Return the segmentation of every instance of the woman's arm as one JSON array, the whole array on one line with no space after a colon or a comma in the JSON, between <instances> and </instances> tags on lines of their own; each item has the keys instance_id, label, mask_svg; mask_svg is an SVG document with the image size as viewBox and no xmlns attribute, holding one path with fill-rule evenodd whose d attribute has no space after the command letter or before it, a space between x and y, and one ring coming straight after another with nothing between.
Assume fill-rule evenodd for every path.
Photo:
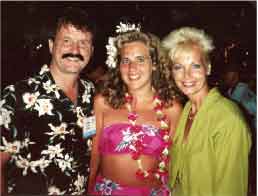
<instances>
[{"instance_id":1,"label":"woman's arm","mask_svg":"<svg viewBox=\"0 0 258 196\"><path fill-rule=\"evenodd\" d=\"M97 95L94 99L94 111L96 119L96 134L93 138L93 145L91 153L90 170L89 182L88 187L88 192L89 194L92 190L93 192L95 180L98 172L100 160L100 154L98 149L99 143L100 138L103 126L103 113L105 105L104 104L104 99L101 95Z\"/></svg>"}]
</instances>

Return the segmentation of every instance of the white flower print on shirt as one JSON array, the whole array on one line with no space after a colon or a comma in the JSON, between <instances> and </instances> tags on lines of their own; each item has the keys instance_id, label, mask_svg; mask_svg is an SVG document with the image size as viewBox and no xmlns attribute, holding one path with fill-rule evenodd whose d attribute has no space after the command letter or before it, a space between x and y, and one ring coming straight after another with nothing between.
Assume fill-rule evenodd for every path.
<instances>
[{"instance_id":1,"label":"white flower print on shirt","mask_svg":"<svg viewBox=\"0 0 258 196\"><path fill-rule=\"evenodd\" d=\"M52 185L48 187L48 195L64 195L66 191L62 191L57 187L53 185Z\"/></svg>"},{"instance_id":2,"label":"white flower print on shirt","mask_svg":"<svg viewBox=\"0 0 258 196\"><path fill-rule=\"evenodd\" d=\"M23 100L26 105L25 108L28 109L32 107L36 102L39 95L40 95L39 92L35 92L37 93L24 93L23 96Z\"/></svg>"},{"instance_id":3,"label":"white flower print on shirt","mask_svg":"<svg viewBox=\"0 0 258 196\"><path fill-rule=\"evenodd\" d=\"M52 92L54 92L57 99L58 98L59 100L60 96L60 95L58 91L58 87L54 84L51 83L51 80L46 81L48 82L43 83L43 87L46 91L47 95L48 94Z\"/></svg>"},{"instance_id":4,"label":"white flower print on shirt","mask_svg":"<svg viewBox=\"0 0 258 196\"><path fill-rule=\"evenodd\" d=\"M31 161L30 166L31 164L31 170L35 173L37 173L36 168L36 167L40 167L39 168L42 173L44 173L46 167L48 167L51 162L50 160L45 159L45 157L44 157L40 158L41 159L35 161Z\"/></svg>"},{"instance_id":5,"label":"white flower print on shirt","mask_svg":"<svg viewBox=\"0 0 258 196\"><path fill-rule=\"evenodd\" d=\"M47 132L44 134L51 135L53 136L49 139L52 140L57 136L60 136L61 139L65 139L65 135L70 133L73 131L70 131L70 132L66 130L67 126L67 124L62 122L60 126L54 126L50 123L47 125L51 128L52 132Z\"/></svg>"},{"instance_id":6,"label":"white flower print on shirt","mask_svg":"<svg viewBox=\"0 0 258 196\"><path fill-rule=\"evenodd\" d=\"M23 156L18 155L15 159L16 166L19 168L22 168L23 170L22 175L23 173L23 176L27 175L27 170L28 172L29 167L31 167L30 162L31 154L28 154L27 157L27 159L22 157ZM35 171L35 168L31 169Z\"/></svg>"},{"instance_id":7,"label":"white flower print on shirt","mask_svg":"<svg viewBox=\"0 0 258 196\"><path fill-rule=\"evenodd\" d=\"M40 84L40 81L39 81L34 78L29 78L28 80L28 84L31 85L32 83L39 84Z\"/></svg>"},{"instance_id":8,"label":"white flower print on shirt","mask_svg":"<svg viewBox=\"0 0 258 196\"><path fill-rule=\"evenodd\" d=\"M2 137L3 145L3 147L1 144L0 149L1 150L2 150L11 154L15 154L19 153L21 148L22 148L22 144L19 140L18 142L17 140L12 143L10 142L11 143L7 142L7 141L5 137Z\"/></svg>"},{"instance_id":9,"label":"white flower print on shirt","mask_svg":"<svg viewBox=\"0 0 258 196\"><path fill-rule=\"evenodd\" d=\"M84 118L85 116L83 112L81 107L77 107L76 109L77 117L78 118L76 123L79 127L83 128L84 122Z\"/></svg>"},{"instance_id":10,"label":"white flower print on shirt","mask_svg":"<svg viewBox=\"0 0 258 196\"><path fill-rule=\"evenodd\" d=\"M9 129L9 125L11 122L11 114L13 114L13 112L9 110L5 109L7 108L2 108L2 103L3 105L4 100L0 102L3 102L1 103L0 104L0 126L4 125L5 128Z\"/></svg>"},{"instance_id":11,"label":"white flower print on shirt","mask_svg":"<svg viewBox=\"0 0 258 196\"><path fill-rule=\"evenodd\" d=\"M52 115L53 115L52 110L53 110L53 106L50 99L38 99L36 104L35 107L35 111L36 109L39 113L39 116L41 116L45 114Z\"/></svg>"},{"instance_id":12,"label":"white flower print on shirt","mask_svg":"<svg viewBox=\"0 0 258 196\"><path fill-rule=\"evenodd\" d=\"M39 73L41 75L49 71L49 69L48 65L44 64L46 65L43 65Z\"/></svg>"},{"instance_id":13,"label":"white flower print on shirt","mask_svg":"<svg viewBox=\"0 0 258 196\"><path fill-rule=\"evenodd\" d=\"M90 103L90 98L92 97L90 93L89 95L89 93L85 91L85 92L82 97L82 102L85 103L83 102Z\"/></svg>"},{"instance_id":14,"label":"white flower print on shirt","mask_svg":"<svg viewBox=\"0 0 258 196\"><path fill-rule=\"evenodd\" d=\"M74 159L67 154L66 154L64 158L65 159L58 159L56 160L60 169L63 171L67 170L66 169L70 170L75 171L73 170L72 169L72 164L74 160Z\"/></svg>"},{"instance_id":15,"label":"white flower print on shirt","mask_svg":"<svg viewBox=\"0 0 258 196\"><path fill-rule=\"evenodd\" d=\"M70 195L80 195L84 193L85 191L86 182L87 178L83 176L78 174L77 177L76 181L74 183L75 188L75 192L74 192Z\"/></svg>"},{"instance_id":16,"label":"white flower print on shirt","mask_svg":"<svg viewBox=\"0 0 258 196\"><path fill-rule=\"evenodd\" d=\"M61 143L58 144L54 146L52 145L48 145L48 149L47 150L43 150L41 153L42 154L48 155L50 160L51 160L56 157L59 158L63 158L63 156L62 151L65 149L61 148Z\"/></svg>"}]
</instances>

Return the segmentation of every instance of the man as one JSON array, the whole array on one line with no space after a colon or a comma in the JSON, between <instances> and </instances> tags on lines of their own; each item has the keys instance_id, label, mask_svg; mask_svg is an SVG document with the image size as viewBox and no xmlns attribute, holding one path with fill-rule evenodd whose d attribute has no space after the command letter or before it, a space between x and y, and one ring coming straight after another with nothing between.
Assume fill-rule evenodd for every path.
<instances>
[{"instance_id":1,"label":"man","mask_svg":"<svg viewBox=\"0 0 258 196\"><path fill-rule=\"evenodd\" d=\"M83 139L83 127L85 118L92 115L92 104L94 88L92 82L82 80L78 77L82 70L88 63L93 53L94 25L86 13L79 9L71 8L67 8L62 16L58 19L53 40L49 38L49 49L52 56L50 66L44 65L38 75L9 86L4 89L2 95L0 124L2 129L1 134L1 171L2 192L16 194L31 195L29 194L58 195L64 194L69 195L83 195L87 189L87 181L89 170L89 165L91 145L91 139Z\"/></svg>"},{"instance_id":2,"label":"man","mask_svg":"<svg viewBox=\"0 0 258 196\"><path fill-rule=\"evenodd\" d=\"M237 102L243 110L247 116L246 116L251 123L251 127L256 129L256 99L256 94L249 88L248 84L242 81L240 75L240 68L237 64L233 62L226 66L225 70L222 76L223 82L222 81L222 86L221 88L225 95L226 96L233 100Z\"/></svg>"}]
</instances>

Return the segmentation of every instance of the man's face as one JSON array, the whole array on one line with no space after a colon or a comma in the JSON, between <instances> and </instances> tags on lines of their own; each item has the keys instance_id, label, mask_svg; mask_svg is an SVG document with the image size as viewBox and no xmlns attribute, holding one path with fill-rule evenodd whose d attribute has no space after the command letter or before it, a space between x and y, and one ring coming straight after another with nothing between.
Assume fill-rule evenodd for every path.
<instances>
[{"instance_id":1,"label":"man's face","mask_svg":"<svg viewBox=\"0 0 258 196\"><path fill-rule=\"evenodd\" d=\"M93 52L92 35L90 32L84 31L77 29L73 25L69 25L62 26L57 33L54 41L49 39L49 46L50 52L52 56L51 66L55 69L62 73L67 74L79 74L83 68L87 65Z\"/></svg>"}]
</instances>

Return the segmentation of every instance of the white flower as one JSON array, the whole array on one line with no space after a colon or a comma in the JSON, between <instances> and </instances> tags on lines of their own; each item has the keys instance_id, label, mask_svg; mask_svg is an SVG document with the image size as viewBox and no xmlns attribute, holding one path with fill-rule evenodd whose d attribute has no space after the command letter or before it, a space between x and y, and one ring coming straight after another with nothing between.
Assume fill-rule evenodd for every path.
<instances>
[{"instance_id":1,"label":"white flower","mask_svg":"<svg viewBox=\"0 0 258 196\"><path fill-rule=\"evenodd\" d=\"M39 112L39 116L46 114L51 115L53 115L52 111L53 107L53 105L50 101L50 99L38 99L36 104L35 109L36 110Z\"/></svg>"},{"instance_id":2,"label":"white flower","mask_svg":"<svg viewBox=\"0 0 258 196\"><path fill-rule=\"evenodd\" d=\"M10 143L6 141L8 140L4 139L6 138L2 136L3 146L0 146L0 150L2 150L11 154L15 154L19 153L21 148L22 148L22 144L19 140L18 142L17 140L12 143L10 141Z\"/></svg>"},{"instance_id":3,"label":"white flower","mask_svg":"<svg viewBox=\"0 0 258 196\"><path fill-rule=\"evenodd\" d=\"M70 169L71 171L72 167L71 168L72 164L72 163L74 159L67 154L66 154L63 160L61 159L57 159L58 166L60 167L62 171L65 171L66 169Z\"/></svg>"},{"instance_id":4,"label":"white flower","mask_svg":"<svg viewBox=\"0 0 258 196\"><path fill-rule=\"evenodd\" d=\"M53 185L51 186L49 186L48 189L48 195L64 195L66 191L62 191L57 187Z\"/></svg>"},{"instance_id":5,"label":"white flower","mask_svg":"<svg viewBox=\"0 0 258 196\"><path fill-rule=\"evenodd\" d=\"M116 38L112 37L109 37L108 41L108 45L106 45L107 53L107 57L108 55L106 62L107 66L111 68L115 68L117 63L116 56L117 58L117 49L115 45Z\"/></svg>"},{"instance_id":6,"label":"white flower","mask_svg":"<svg viewBox=\"0 0 258 196\"><path fill-rule=\"evenodd\" d=\"M139 32L141 27L140 27L139 23L137 26L134 24L128 24L130 23L125 24L121 22L120 23L120 24L116 26L117 30L116 28L116 33L124 33L130 31L137 31Z\"/></svg>"},{"instance_id":7,"label":"white flower","mask_svg":"<svg viewBox=\"0 0 258 196\"><path fill-rule=\"evenodd\" d=\"M36 102L39 95L40 95L39 92L35 92L37 93L27 93L23 94L23 100L26 105L25 108L27 109L33 106Z\"/></svg>"},{"instance_id":8,"label":"white flower","mask_svg":"<svg viewBox=\"0 0 258 196\"><path fill-rule=\"evenodd\" d=\"M0 126L4 125L5 128L9 129L9 123L11 122L11 118L10 115L14 113L13 112L6 109L7 108L2 108L0 105L1 109L0 107Z\"/></svg>"},{"instance_id":9,"label":"white flower","mask_svg":"<svg viewBox=\"0 0 258 196\"><path fill-rule=\"evenodd\" d=\"M80 116L78 116L76 117L78 118L76 123L81 129L83 127L84 123L84 117Z\"/></svg>"},{"instance_id":10,"label":"white flower","mask_svg":"<svg viewBox=\"0 0 258 196\"><path fill-rule=\"evenodd\" d=\"M49 135L53 135L52 136L50 139L54 139L55 137L59 135L61 137L59 138L65 139L65 135L70 133L67 130L66 132L67 124L65 123L61 123L61 125L60 126L56 126L56 127L49 123L48 126L51 128L52 132L48 132L45 134Z\"/></svg>"},{"instance_id":11,"label":"white flower","mask_svg":"<svg viewBox=\"0 0 258 196\"><path fill-rule=\"evenodd\" d=\"M37 173L36 168L36 167L40 167L39 168L43 174L45 168L48 167L51 162L51 161L45 159L45 157L44 157L40 159L35 161L31 161L30 166L31 164L31 170L35 173Z\"/></svg>"},{"instance_id":12,"label":"white flower","mask_svg":"<svg viewBox=\"0 0 258 196\"><path fill-rule=\"evenodd\" d=\"M14 92L15 90L15 89L14 85L10 85L5 88L8 89L10 91Z\"/></svg>"},{"instance_id":13,"label":"white flower","mask_svg":"<svg viewBox=\"0 0 258 196\"><path fill-rule=\"evenodd\" d=\"M62 151L65 149L61 148L60 144L61 146L61 143L58 144L54 146L52 145L48 145L48 150L44 150L40 153L42 154L49 155L49 159L53 159L55 157L63 158L63 156Z\"/></svg>"},{"instance_id":14,"label":"white flower","mask_svg":"<svg viewBox=\"0 0 258 196\"><path fill-rule=\"evenodd\" d=\"M82 97L82 102L85 103L83 102L90 103L90 101L91 95L87 92L85 92Z\"/></svg>"},{"instance_id":15,"label":"white flower","mask_svg":"<svg viewBox=\"0 0 258 196\"><path fill-rule=\"evenodd\" d=\"M77 191L71 194L73 195L80 195L84 193L85 191L85 186L87 178L78 174L77 177L76 181L74 183L75 187L75 191Z\"/></svg>"},{"instance_id":16,"label":"white flower","mask_svg":"<svg viewBox=\"0 0 258 196\"><path fill-rule=\"evenodd\" d=\"M41 75L44 73L49 71L49 69L48 65L44 64L46 65L43 65L39 73Z\"/></svg>"},{"instance_id":17,"label":"white flower","mask_svg":"<svg viewBox=\"0 0 258 196\"><path fill-rule=\"evenodd\" d=\"M23 176L27 175L27 171L30 166L30 162L31 154L28 154L27 157L27 159L22 157L19 155L17 157L15 162L17 167L20 168L24 169L23 170L22 175L23 173Z\"/></svg>"},{"instance_id":18,"label":"white flower","mask_svg":"<svg viewBox=\"0 0 258 196\"><path fill-rule=\"evenodd\" d=\"M33 83L38 84L40 84L40 81L38 81L34 78L30 78L29 77L28 82L29 85Z\"/></svg>"},{"instance_id":19,"label":"white flower","mask_svg":"<svg viewBox=\"0 0 258 196\"><path fill-rule=\"evenodd\" d=\"M162 153L164 155L168 155L169 153L168 148L165 148Z\"/></svg>"},{"instance_id":20,"label":"white flower","mask_svg":"<svg viewBox=\"0 0 258 196\"><path fill-rule=\"evenodd\" d=\"M24 147L28 147L30 143L31 144L35 144L35 142L31 142L30 139L31 138L25 138L25 139L22 143L23 148Z\"/></svg>"},{"instance_id":21,"label":"white flower","mask_svg":"<svg viewBox=\"0 0 258 196\"><path fill-rule=\"evenodd\" d=\"M59 99L60 97L60 95L58 91L58 87L54 84L51 83L51 80L46 81L48 82L43 83L43 87L46 91L47 94L48 92L48 94L52 92L54 92L57 98Z\"/></svg>"}]
</instances>

